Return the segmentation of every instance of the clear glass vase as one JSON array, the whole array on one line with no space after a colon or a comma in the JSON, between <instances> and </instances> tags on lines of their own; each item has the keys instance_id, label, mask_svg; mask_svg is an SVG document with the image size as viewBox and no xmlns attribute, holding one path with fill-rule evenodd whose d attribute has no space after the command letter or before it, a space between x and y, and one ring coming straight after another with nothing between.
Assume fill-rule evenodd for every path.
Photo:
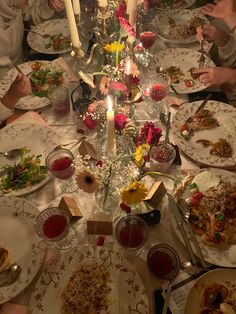
<instances>
[{"instance_id":1,"label":"clear glass vase","mask_svg":"<svg viewBox=\"0 0 236 314\"><path fill-rule=\"evenodd\" d=\"M119 203L119 196L118 191L117 189L112 187L110 188L103 187L97 192L95 197L98 206L101 211L107 213L113 213L117 210Z\"/></svg>"}]
</instances>

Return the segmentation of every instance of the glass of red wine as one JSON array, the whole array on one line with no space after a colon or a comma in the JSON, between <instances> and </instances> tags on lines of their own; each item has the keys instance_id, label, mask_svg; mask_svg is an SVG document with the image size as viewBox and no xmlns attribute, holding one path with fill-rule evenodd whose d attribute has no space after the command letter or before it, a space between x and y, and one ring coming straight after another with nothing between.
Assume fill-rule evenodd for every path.
<instances>
[{"instance_id":1,"label":"glass of red wine","mask_svg":"<svg viewBox=\"0 0 236 314\"><path fill-rule=\"evenodd\" d=\"M165 106L164 99L167 95L169 90L170 82L171 84L170 79L168 75L164 73L159 73L154 77L150 78L148 83L143 85L142 90L143 95L144 97L147 101L148 102L147 111L153 118L158 117L161 113L161 112L165 111Z\"/></svg>"},{"instance_id":2,"label":"glass of red wine","mask_svg":"<svg viewBox=\"0 0 236 314\"><path fill-rule=\"evenodd\" d=\"M141 25L140 40L143 50L144 48L142 55L142 62L144 66L148 66L149 63L152 57L152 55L150 52L150 48L152 47L156 40L157 35L156 34L154 30L155 30L155 26L153 24L149 23L145 23Z\"/></svg>"},{"instance_id":3,"label":"glass of red wine","mask_svg":"<svg viewBox=\"0 0 236 314\"><path fill-rule=\"evenodd\" d=\"M36 231L40 237L44 239L47 242L51 242L59 249L67 249L73 247L77 242L77 231L73 228L71 228L70 221L69 217L66 211L61 209L57 207L52 207L44 210L37 216L35 225Z\"/></svg>"},{"instance_id":4,"label":"glass of red wine","mask_svg":"<svg viewBox=\"0 0 236 314\"><path fill-rule=\"evenodd\" d=\"M129 215L122 218L118 221L116 225L115 232L116 238L119 244L124 250L124 254L128 257L134 257L140 254L141 250L145 243L148 237L148 227L146 223L143 219L138 216L134 215Z\"/></svg>"},{"instance_id":5,"label":"glass of red wine","mask_svg":"<svg viewBox=\"0 0 236 314\"><path fill-rule=\"evenodd\" d=\"M74 158L73 154L68 150L64 148L59 147L50 152L46 159L46 165L51 174L57 178L61 180L60 186L63 193L72 193L79 189L78 188L78 187L73 177L75 171Z\"/></svg>"}]
</instances>

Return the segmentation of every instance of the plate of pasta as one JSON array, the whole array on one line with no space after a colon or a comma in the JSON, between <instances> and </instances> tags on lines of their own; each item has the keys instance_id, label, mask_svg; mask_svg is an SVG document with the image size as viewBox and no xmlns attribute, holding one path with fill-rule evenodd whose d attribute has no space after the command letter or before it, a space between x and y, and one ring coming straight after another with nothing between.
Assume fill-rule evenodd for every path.
<instances>
[{"instance_id":1,"label":"plate of pasta","mask_svg":"<svg viewBox=\"0 0 236 314\"><path fill-rule=\"evenodd\" d=\"M77 313L110 313L114 314L125 313L139 313L148 314L149 310L148 301L145 290L140 278L128 261L123 258L121 254L117 251L102 247L84 246L71 251L61 256L60 260L54 262L49 267L35 287L31 301L30 308L32 314L41 313L47 314L52 313L64 314Z\"/></svg>"},{"instance_id":2,"label":"plate of pasta","mask_svg":"<svg viewBox=\"0 0 236 314\"><path fill-rule=\"evenodd\" d=\"M185 9L174 9L170 11L169 10L163 11L156 15L152 22L156 27L156 32L159 37L167 41L175 43L181 43L185 44L192 43L197 41L196 36L196 28L201 25L201 18L194 13L190 10Z\"/></svg>"},{"instance_id":3,"label":"plate of pasta","mask_svg":"<svg viewBox=\"0 0 236 314\"><path fill-rule=\"evenodd\" d=\"M187 297L185 307L184 314L205 314L209 313L222 314L232 314L236 313L236 269L225 269L223 268L210 271L198 278L191 288Z\"/></svg>"}]
</instances>

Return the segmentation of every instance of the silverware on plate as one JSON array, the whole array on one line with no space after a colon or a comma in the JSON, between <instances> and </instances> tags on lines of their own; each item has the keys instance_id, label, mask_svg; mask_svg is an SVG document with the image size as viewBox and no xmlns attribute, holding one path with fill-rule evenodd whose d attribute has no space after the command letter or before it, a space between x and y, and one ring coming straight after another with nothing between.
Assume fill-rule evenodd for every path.
<instances>
[{"instance_id":1,"label":"silverware on plate","mask_svg":"<svg viewBox=\"0 0 236 314\"><path fill-rule=\"evenodd\" d=\"M193 115L188 118L187 119L185 122L185 124L188 124L192 122L197 113L201 111L205 106L212 95L210 92L198 108L194 114L195 115Z\"/></svg>"},{"instance_id":2,"label":"silverware on plate","mask_svg":"<svg viewBox=\"0 0 236 314\"><path fill-rule=\"evenodd\" d=\"M0 287L7 286L12 284L17 280L20 275L21 271L22 270L20 265L15 262L9 265L4 269L0 272Z\"/></svg>"}]
</instances>

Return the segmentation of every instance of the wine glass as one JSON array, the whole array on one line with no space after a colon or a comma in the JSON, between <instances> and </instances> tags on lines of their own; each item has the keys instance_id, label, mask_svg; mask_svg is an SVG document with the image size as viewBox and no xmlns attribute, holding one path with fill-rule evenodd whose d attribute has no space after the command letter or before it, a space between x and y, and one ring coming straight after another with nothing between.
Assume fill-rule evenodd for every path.
<instances>
[{"instance_id":1,"label":"wine glass","mask_svg":"<svg viewBox=\"0 0 236 314\"><path fill-rule=\"evenodd\" d=\"M138 216L134 215L129 215L122 218L118 221L116 226L115 231L116 238L121 247L124 249L124 252L127 257L134 257L140 254L141 250L145 243L148 237L148 227L146 223L143 219Z\"/></svg>"},{"instance_id":2,"label":"wine glass","mask_svg":"<svg viewBox=\"0 0 236 314\"><path fill-rule=\"evenodd\" d=\"M72 193L79 189L76 183L72 178L75 171L74 158L73 154L68 150L64 148L59 147L50 152L46 159L46 165L48 169L51 173L52 175L61 180L60 186L62 191L63 192L68 193Z\"/></svg>"},{"instance_id":3,"label":"wine glass","mask_svg":"<svg viewBox=\"0 0 236 314\"><path fill-rule=\"evenodd\" d=\"M61 209L57 207L52 207L44 210L37 216L36 221L35 228L38 235L46 241L51 242L59 249L67 249L75 246L77 242L77 231L73 228L71 228L70 224L70 220L68 215L66 211Z\"/></svg>"},{"instance_id":4,"label":"wine glass","mask_svg":"<svg viewBox=\"0 0 236 314\"><path fill-rule=\"evenodd\" d=\"M156 40L157 35L156 34L154 31L155 30L155 26L153 24L149 23L145 23L141 25L140 39L141 45L142 43L142 48L144 48L144 50L142 53L142 58L139 58L142 63L144 66L148 66L149 63L152 57L152 55L149 50L152 47Z\"/></svg>"},{"instance_id":5,"label":"wine glass","mask_svg":"<svg viewBox=\"0 0 236 314\"><path fill-rule=\"evenodd\" d=\"M167 96L170 84L170 79L168 75L164 73L159 73L154 77L150 78L148 83L143 85L142 90L143 95L144 97L147 101L148 102L147 111L152 117L158 116L164 111L165 105L163 101L163 99Z\"/></svg>"}]
</instances>

